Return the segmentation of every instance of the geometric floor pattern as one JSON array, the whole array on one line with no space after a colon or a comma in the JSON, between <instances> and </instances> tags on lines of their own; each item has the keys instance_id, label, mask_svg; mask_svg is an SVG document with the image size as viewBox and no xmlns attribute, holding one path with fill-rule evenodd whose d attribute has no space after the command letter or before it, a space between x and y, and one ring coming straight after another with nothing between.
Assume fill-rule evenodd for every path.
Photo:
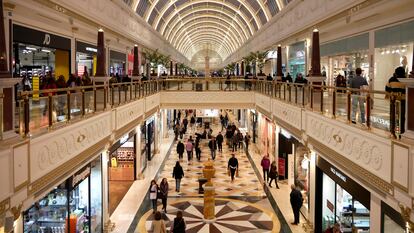
<instances>
[{"instance_id":1,"label":"geometric floor pattern","mask_svg":"<svg viewBox=\"0 0 414 233\"><path fill-rule=\"evenodd\" d=\"M238 150L235 154L239 162L239 177L236 177L234 182L232 184L230 177L227 173L227 165L228 161L231 156L231 152L228 146L223 143L223 153L217 152L216 157L214 162L216 171L213 179L213 183L215 188L216 196L223 197L240 197L255 196L260 197L265 196L262 185L259 181L248 159L243 150ZM192 161L188 164L186 152L184 155L184 159L180 163L183 168L185 176L181 181L180 193L175 192L175 181L172 177L173 168L178 160L178 155L176 152L176 142L173 146L170 154L161 173L157 182L159 183L163 178L167 178L169 185L169 197L193 197L202 196L202 194L198 194L198 178L202 177L203 163L211 157L208 145L209 140L205 139L201 139L201 161L197 161L194 153ZM190 134L188 132L182 140L184 144L187 140ZM218 130L213 131L213 135L218 135ZM195 139L195 134L191 134Z\"/></svg>"},{"instance_id":2,"label":"geometric floor pattern","mask_svg":"<svg viewBox=\"0 0 414 233\"><path fill-rule=\"evenodd\" d=\"M167 206L167 214L163 214L163 218L167 228L169 231L172 222L176 215L177 211L181 210L186 223L186 233L194 233L198 232L203 233L251 233L274 232L278 232L280 228L279 223L274 213L266 210L254 204L231 199L216 198L215 207L216 221L213 223L203 223L203 199L190 199L184 198ZM152 209L141 218L139 225L140 232L151 232L151 226L154 216L153 218Z\"/></svg>"}]
</instances>

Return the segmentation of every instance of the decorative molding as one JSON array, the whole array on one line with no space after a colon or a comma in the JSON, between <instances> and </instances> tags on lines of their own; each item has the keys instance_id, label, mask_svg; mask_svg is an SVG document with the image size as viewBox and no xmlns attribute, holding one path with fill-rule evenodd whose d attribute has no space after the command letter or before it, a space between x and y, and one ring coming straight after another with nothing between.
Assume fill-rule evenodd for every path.
<instances>
[{"instance_id":1,"label":"decorative molding","mask_svg":"<svg viewBox=\"0 0 414 233\"><path fill-rule=\"evenodd\" d=\"M392 161L391 167L392 171L391 176L391 183L395 186L408 193L409 191L410 175L410 162L409 164L410 156L410 150L409 146L399 143L392 141L391 148L391 153ZM403 150L407 150L405 154Z\"/></svg>"},{"instance_id":2,"label":"decorative molding","mask_svg":"<svg viewBox=\"0 0 414 233\"><path fill-rule=\"evenodd\" d=\"M145 107L144 111L146 116L147 116L149 111L155 109L153 108L157 108L158 110L160 103L160 94L154 94L156 95L152 95L145 98Z\"/></svg>"},{"instance_id":3,"label":"decorative molding","mask_svg":"<svg viewBox=\"0 0 414 233\"><path fill-rule=\"evenodd\" d=\"M264 109L259 106L256 105L256 109L262 114L266 116L267 118L272 119L272 114L268 111Z\"/></svg>"},{"instance_id":4,"label":"decorative molding","mask_svg":"<svg viewBox=\"0 0 414 233\"><path fill-rule=\"evenodd\" d=\"M272 102L270 97L266 96L261 94L255 93L255 102L256 106L257 106L269 113L272 111L272 106L271 102ZM271 116L271 114L267 115L270 116Z\"/></svg>"},{"instance_id":5,"label":"decorative molding","mask_svg":"<svg viewBox=\"0 0 414 233\"><path fill-rule=\"evenodd\" d=\"M21 203L17 206L15 206L10 209L10 211L11 211L13 215L14 221L18 220L21 214L22 210L22 208L23 204Z\"/></svg>"},{"instance_id":6,"label":"decorative molding","mask_svg":"<svg viewBox=\"0 0 414 233\"><path fill-rule=\"evenodd\" d=\"M0 215L2 215L6 213L10 208L10 198L8 198L0 202Z\"/></svg>"},{"instance_id":7,"label":"decorative molding","mask_svg":"<svg viewBox=\"0 0 414 233\"><path fill-rule=\"evenodd\" d=\"M378 190L385 193L392 195L394 194L394 189L393 185L385 181L354 162L338 153L332 149L323 144L317 140L311 137L308 138L308 143L312 145L314 150L315 149L325 157L329 158L330 161L335 161L335 165L346 171L350 174L352 174L360 179L360 180L365 181L366 184L374 189Z\"/></svg>"},{"instance_id":8,"label":"decorative molding","mask_svg":"<svg viewBox=\"0 0 414 233\"><path fill-rule=\"evenodd\" d=\"M274 117L275 121L277 125L279 125L283 128L285 129L290 133L297 139L301 139L303 137L301 137L303 133L302 132L285 121L275 116ZM304 141L306 141L305 138Z\"/></svg>"},{"instance_id":9,"label":"decorative molding","mask_svg":"<svg viewBox=\"0 0 414 233\"><path fill-rule=\"evenodd\" d=\"M28 193L37 195L43 190L54 187L59 184L55 182L60 182L65 175L74 171L79 168L79 166L86 160L96 155L101 149L102 151L109 139L109 136L107 136L76 156L62 164L53 170L41 177L35 181L28 185Z\"/></svg>"},{"instance_id":10,"label":"decorative molding","mask_svg":"<svg viewBox=\"0 0 414 233\"><path fill-rule=\"evenodd\" d=\"M221 91L192 92L160 92L160 100L161 106L186 106L190 105L199 108L198 106L212 106L216 109L218 105L223 106L231 106L235 105L250 106L254 106L255 103L254 94L255 93L242 91L226 92L225 94Z\"/></svg>"},{"instance_id":11,"label":"decorative molding","mask_svg":"<svg viewBox=\"0 0 414 233\"><path fill-rule=\"evenodd\" d=\"M290 125L298 130L302 130L302 109L298 107L288 104L284 103L284 102L273 99L272 100L272 106L273 104L272 111L273 115L279 119L280 120L285 122L285 123Z\"/></svg>"},{"instance_id":12,"label":"decorative molding","mask_svg":"<svg viewBox=\"0 0 414 233\"><path fill-rule=\"evenodd\" d=\"M44 176L55 169L60 165L65 163L76 156L103 139L112 133L111 124L111 112L105 112L77 123L52 132L33 139L30 142L30 182L32 183L41 177Z\"/></svg>"},{"instance_id":13,"label":"decorative molding","mask_svg":"<svg viewBox=\"0 0 414 233\"><path fill-rule=\"evenodd\" d=\"M384 181L391 183L391 144L390 140L371 133L342 123L312 112L307 112L307 127L306 131L307 135L324 144L344 157L349 159L373 174L384 179Z\"/></svg>"},{"instance_id":14,"label":"decorative molding","mask_svg":"<svg viewBox=\"0 0 414 233\"><path fill-rule=\"evenodd\" d=\"M126 105L121 106L117 108L116 109L116 128L117 130L121 128L140 117L144 114L144 101L145 100L141 99L137 101L135 101Z\"/></svg>"}]
</instances>

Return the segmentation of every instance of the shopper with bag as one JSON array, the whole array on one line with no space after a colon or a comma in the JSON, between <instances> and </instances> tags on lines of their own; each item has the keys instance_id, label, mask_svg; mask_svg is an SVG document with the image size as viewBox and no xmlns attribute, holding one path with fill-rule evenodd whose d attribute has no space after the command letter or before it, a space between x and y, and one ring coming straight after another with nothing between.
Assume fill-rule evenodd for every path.
<instances>
[{"instance_id":1,"label":"shopper with bag","mask_svg":"<svg viewBox=\"0 0 414 233\"><path fill-rule=\"evenodd\" d=\"M229 159L228 164L228 173L230 173L231 178L231 182L235 181L234 180L234 176L235 177L237 171L237 177L238 175L238 161L236 157L235 159L235 154L232 154L232 157Z\"/></svg>"},{"instance_id":2,"label":"shopper with bag","mask_svg":"<svg viewBox=\"0 0 414 233\"><path fill-rule=\"evenodd\" d=\"M150 199L152 203L153 213L154 215L157 210L157 202L158 190L158 186L155 180L153 180L151 181L150 190Z\"/></svg>"}]
</instances>

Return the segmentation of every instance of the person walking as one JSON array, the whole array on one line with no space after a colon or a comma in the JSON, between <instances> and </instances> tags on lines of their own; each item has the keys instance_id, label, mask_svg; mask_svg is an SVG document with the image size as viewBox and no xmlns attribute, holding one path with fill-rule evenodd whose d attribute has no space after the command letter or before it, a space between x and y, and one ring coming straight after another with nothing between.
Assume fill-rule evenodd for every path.
<instances>
[{"instance_id":1,"label":"person walking","mask_svg":"<svg viewBox=\"0 0 414 233\"><path fill-rule=\"evenodd\" d=\"M196 138L195 149L196 157L199 162L201 159L201 151L200 144L200 140L197 140Z\"/></svg>"},{"instance_id":2,"label":"person walking","mask_svg":"<svg viewBox=\"0 0 414 233\"><path fill-rule=\"evenodd\" d=\"M187 117L186 116L183 120L183 126L184 124L185 133L187 131L188 121Z\"/></svg>"},{"instance_id":3,"label":"person walking","mask_svg":"<svg viewBox=\"0 0 414 233\"><path fill-rule=\"evenodd\" d=\"M163 178L160 184L160 188L159 186L160 192L160 198L162 201L162 206L163 204L162 211L163 209L165 213L167 213L166 209L167 205L168 191L169 187L168 182L166 178Z\"/></svg>"},{"instance_id":4,"label":"person walking","mask_svg":"<svg viewBox=\"0 0 414 233\"><path fill-rule=\"evenodd\" d=\"M300 212L300 208L302 207L303 201L302 195L300 191L298 190L294 184L291 185L290 201L291 205L294 215L294 223L293 221L292 225L297 225L299 224Z\"/></svg>"},{"instance_id":5,"label":"person walking","mask_svg":"<svg viewBox=\"0 0 414 233\"><path fill-rule=\"evenodd\" d=\"M192 158L193 148L193 142L192 140L188 140L186 144L186 150L187 154L188 162L190 162Z\"/></svg>"},{"instance_id":6,"label":"person walking","mask_svg":"<svg viewBox=\"0 0 414 233\"><path fill-rule=\"evenodd\" d=\"M352 122L356 124L356 118L357 108L359 104L359 106L361 123L365 123L365 97L361 94L365 94L358 91L353 91L352 100ZM361 76L362 72L362 68L357 68L355 72L356 76L350 79L349 82L350 88L358 89L362 89L366 86L368 86L368 84L365 78Z\"/></svg>"},{"instance_id":7,"label":"person walking","mask_svg":"<svg viewBox=\"0 0 414 233\"><path fill-rule=\"evenodd\" d=\"M265 155L264 155L261 161L261 164L263 172L263 179L266 184L269 180L269 173L270 167L271 161L270 163L269 155L267 154Z\"/></svg>"},{"instance_id":8,"label":"person walking","mask_svg":"<svg viewBox=\"0 0 414 233\"><path fill-rule=\"evenodd\" d=\"M153 233L166 233L166 226L161 214L159 211L156 211L154 215L154 220L153 220L151 225L151 229Z\"/></svg>"},{"instance_id":9,"label":"person walking","mask_svg":"<svg viewBox=\"0 0 414 233\"><path fill-rule=\"evenodd\" d=\"M248 151L248 149L250 141L250 136L247 131L246 134L244 137L245 147L247 153Z\"/></svg>"},{"instance_id":10,"label":"person walking","mask_svg":"<svg viewBox=\"0 0 414 233\"><path fill-rule=\"evenodd\" d=\"M186 229L186 225L185 221L183 217L182 211L178 211L175 218L174 219L171 225L170 232L173 233L185 233Z\"/></svg>"},{"instance_id":11,"label":"person walking","mask_svg":"<svg viewBox=\"0 0 414 233\"><path fill-rule=\"evenodd\" d=\"M231 182L235 181L234 180L234 177L237 171L238 174L238 161L236 157L235 159L235 154L233 153L231 158L229 159L228 164L228 169L230 173L231 177Z\"/></svg>"},{"instance_id":12,"label":"person walking","mask_svg":"<svg viewBox=\"0 0 414 233\"><path fill-rule=\"evenodd\" d=\"M242 147L244 138L242 133L240 132L242 131L238 131L237 135L238 143L238 148L241 149Z\"/></svg>"},{"instance_id":13,"label":"person walking","mask_svg":"<svg viewBox=\"0 0 414 233\"><path fill-rule=\"evenodd\" d=\"M217 143L214 137L212 137L208 144L208 145L210 149L212 160L215 160L217 147Z\"/></svg>"},{"instance_id":14,"label":"person walking","mask_svg":"<svg viewBox=\"0 0 414 233\"><path fill-rule=\"evenodd\" d=\"M182 177L184 177L184 173L182 168L179 162L180 161L177 161L175 167L173 168L173 172L172 177L175 178L176 183L176 187L175 191L178 192L180 192L180 185Z\"/></svg>"},{"instance_id":15,"label":"person walking","mask_svg":"<svg viewBox=\"0 0 414 233\"><path fill-rule=\"evenodd\" d=\"M277 189L279 189L279 188L277 180L278 178L278 173L276 163L276 161L273 161L271 164L269 175L270 179L269 183L269 187L272 187L271 184L274 179L276 186Z\"/></svg>"},{"instance_id":16,"label":"person walking","mask_svg":"<svg viewBox=\"0 0 414 233\"><path fill-rule=\"evenodd\" d=\"M221 133L220 131L219 133L216 137L217 145L219 153L220 152L222 152L222 144L224 140L224 138L222 134Z\"/></svg>"},{"instance_id":17,"label":"person walking","mask_svg":"<svg viewBox=\"0 0 414 233\"><path fill-rule=\"evenodd\" d=\"M238 136L237 132L238 131L234 132L232 137L231 140L232 148L232 152L236 152L237 151L238 141Z\"/></svg>"},{"instance_id":18,"label":"person walking","mask_svg":"<svg viewBox=\"0 0 414 233\"><path fill-rule=\"evenodd\" d=\"M150 199L152 203L153 213L154 215L157 210L157 198L158 190L158 186L155 180L153 180L151 181L150 190Z\"/></svg>"},{"instance_id":19,"label":"person walking","mask_svg":"<svg viewBox=\"0 0 414 233\"><path fill-rule=\"evenodd\" d=\"M177 143L177 147L176 149L179 156L180 161L182 158L183 160L183 155L185 148L185 147L181 140Z\"/></svg>"}]
</instances>

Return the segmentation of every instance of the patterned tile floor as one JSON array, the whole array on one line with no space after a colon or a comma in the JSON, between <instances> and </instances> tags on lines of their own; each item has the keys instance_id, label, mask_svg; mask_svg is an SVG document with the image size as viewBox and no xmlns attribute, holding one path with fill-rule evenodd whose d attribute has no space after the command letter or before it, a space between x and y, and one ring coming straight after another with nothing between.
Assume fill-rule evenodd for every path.
<instances>
[{"instance_id":1,"label":"patterned tile floor","mask_svg":"<svg viewBox=\"0 0 414 233\"><path fill-rule=\"evenodd\" d=\"M260 183L248 159L243 150L239 150L235 153L239 163L239 178L238 176L232 184L230 177L227 173L227 163L231 155L231 151L229 147L223 143L223 153L217 152L215 160L215 166L216 172L213 181L215 188L216 196L225 197L256 196L265 196L263 189L263 184ZM162 178L167 178L169 185L169 197L191 197L202 196L202 194L198 194L198 178L202 177L203 162L207 161L211 157L209 148L208 147L208 139L201 139L201 161L196 161L195 152L192 161L188 162L186 153L184 153L184 159L179 162L183 168L185 176L181 181L180 193L175 192L175 181L172 177L173 168L178 160L178 155L176 152L176 142L162 171L159 176L158 183L160 182ZM182 140L184 144L190 135L188 132ZM213 135L218 135L218 129L213 130ZM192 134L194 139L195 138L194 134Z\"/></svg>"},{"instance_id":2,"label":"patterned tile floor","mask_svg":"<svg viewBox=\"0 0 414 233\"><path fill-rule=\"evenodd\" d=\"M169 232L172 222L176 215L177 211L181 210L186 223L186 233L237 233L252 233L279 232L280 226L277 218L274 213L258 205L232 199L217 198L215 202L215 207L216 221L212 223L205 223L203 220L203 199L197 198L182 198L175 202L167 206L167 214L163 214L163 219L166 225L167 232ZM154 218L152 211L148 211L143 217L139 223L138 228L138 232L152 232L151 229L152 222Z\"/></svg>"}]
</instances>

